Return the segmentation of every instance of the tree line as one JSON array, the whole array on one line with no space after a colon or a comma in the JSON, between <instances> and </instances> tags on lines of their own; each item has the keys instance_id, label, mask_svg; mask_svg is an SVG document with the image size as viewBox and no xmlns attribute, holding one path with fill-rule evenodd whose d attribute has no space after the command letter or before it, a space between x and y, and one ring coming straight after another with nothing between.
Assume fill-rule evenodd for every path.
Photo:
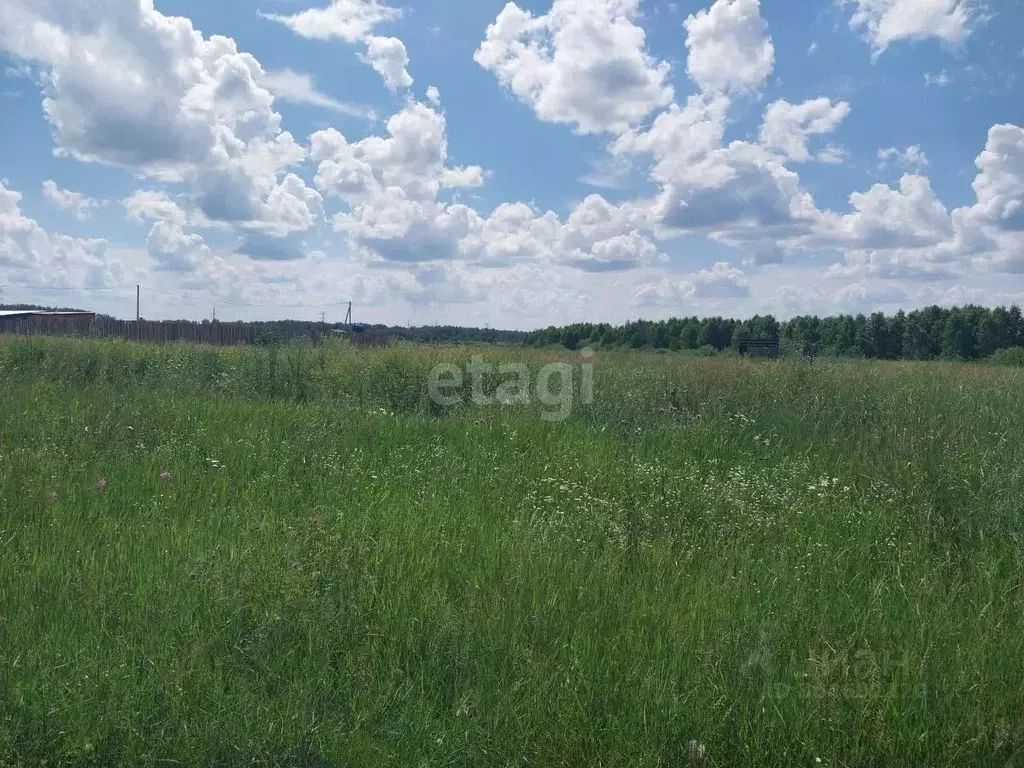
<instances>
[{"instance_id":1,"label":"tree line","mask_svg":"<svg viewBox=\"0 0 1024 768\"><path fill-rule=\"evenodd\" d=\"M213 321L206 319L199 321L183 320L145 321L148 326L165 326L169 328L192 330L196 336L203 337L213 326L236 329L239 337L252 338L259 344L274 344L286 340L316 339L330 335L334 332L349 330L345 324L300 320L254 321ZM360 332L385 336L391 340L436 344L481 343L517 345L522 343L527 333L522 331L452 326L391 326L380 324L357 324L353 327ZM82 311L65 307L50 307L34 304L0 304L0 310L30 311ZM95 330L118 320L104 314L96 314Z\"/></svg>"},{"instance_id":2,"label":"tree line","mask_svg":"<svg viewBox=\"0 0 1024 768\"><path fill-rule=\"evenodd\" d=\"M982 359L1012 349L1024 360L1024 322L1019 306L990 308L973 305L945 309L938 306L888 315L881 313L820 317L806 314L781 322L771 315L759 315L743 320L720 317L684 317L659 321L639 320L616 326L606 323L580 323L528 332L457 326L414 326L360 325L366 332L384 334L390 339L426 343L489 343L540 346L560 345L572 350L590 346L685 351L713 354L738 350L745 342L755 340L778 341L783 353L813 356L924 360L942 358L970 360ZM271 322L236 322L223 325L255 327L257 343L273 343L279 339L316 338L345 326L307 321L288 320ZM30 305L0 305L0 309L56 309ZM174 322L170 324L193 323L198 327L210 325L211 320Z\"/></svg>"},{"instance_id":3,"label":"tree line","mask_svg":"<svg viewBox=\"0 0 1024 768\"><path fill-rule=\"evenodd\" d=\"M986 358L1008 349L1024 347L1024 321L1018 306L990 308L970 305L950 308L935 306L909 312L863 314L822 317L807 315L780 322L772 315L760 315L744 320L716 317L686 317L657 321L639 320L616 326L605 323L581 323L560 327L551 327L526 334L525 343L534 346L560 345L573 350L588 346L700 351L710 354L739 349L743 342L754 340L778 341L784 354L820 356L926 360L940 358L971 360Z\"/></svg>"}]
</instances>

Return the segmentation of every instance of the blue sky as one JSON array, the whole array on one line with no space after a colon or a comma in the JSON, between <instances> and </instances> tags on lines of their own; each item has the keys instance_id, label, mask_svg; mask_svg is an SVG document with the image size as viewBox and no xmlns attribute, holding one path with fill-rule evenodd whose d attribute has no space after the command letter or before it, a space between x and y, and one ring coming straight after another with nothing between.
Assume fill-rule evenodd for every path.
<instances>
[{"instance_id":1,"label":"blue sky","mask_svg":"<svg viewBox=\"0 0 1024 768\"><path fill-rule=\"evenodd\" d=\"M959 303L1008 304L1024 299L1024 5L990 0L848 0L841 2L567 0L389 3L384 0L155 0L98 0L84 16L75 0L8 0L0 10L0 277L4 301L73 305L128 317L140 283L147 317L245 318L337 316L351 299L361 320L400 323L455 323L527 328L556 323L702 314L863 312Z\"/></svg>"}]
</instances>

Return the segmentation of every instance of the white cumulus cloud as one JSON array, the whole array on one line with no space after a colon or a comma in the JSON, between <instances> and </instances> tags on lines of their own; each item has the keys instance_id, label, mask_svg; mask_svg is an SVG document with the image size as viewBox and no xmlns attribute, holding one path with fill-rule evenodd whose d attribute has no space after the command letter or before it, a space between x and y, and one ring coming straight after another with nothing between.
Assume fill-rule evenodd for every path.
<instances>
[{"instance_id":1,"label":"white cumulus cloud","mask_svg":"<svg viewBox=\"0 0 1024 768\"><path fill-rule=\"evenodd\" d=\"M42 185L43 198L57 207L70 213L80 220L88 219L92 214L93 210L100 207L100 203L81 193L61 188L52 180L45 180Z\"/></svg>"},{"instance_id":2,"label":"white cumulus cloud","mask_svg":"<svg viewBox=\"0 0 1024 768\"><path fill-rule=\"evenodd\" d=\"M409 60L406 48L402 41L394 37L369 36L366 40L367 51L364 58L383 79L387 88L393 92L405 88L410 88L414 81L407 69Z\"/></svg>"},{"instance_id":3,"label":"white cumulus cloud","mask_svg":"<svg viewBox=\"0 0 1024 768\"><path fill-rule=\"evenodd\" d=\"M156 221L166 221L182 226L186 221L185 211L163 191L157 190L138 190L121 202L130 220L139 222Z\"/></svg>"},{"instance_id":4,"label":"white cumulus cloud","mask_svg":"<svg viewBox=\"0 0 1024 768\"><path fill-rule=\"evenodd\" d=\"M686 21L687 73L703 90L728 91L758 91L774 69L774 46L766 24L760 14L760 0L715 0L711 7L688 17Z\"/></svg>"},{"instance_id":5,"label":"white cumulus cloud","mask_svg":"<svg viewBox=\"0 0 1024 768\"><path fill-rule=\"evenodd\" d=\"M925 154L919 145L913 145L903 150L893 147L886 148L878 150L877 156L882 167L886 167L891 163L895 163L911 171L919 172L928 166L929 162Z\"/></svg>"},{"instance_id":6,"label":"white cumulus cloud","mask_svg":"<svg viewBox=\"0 0 1024 768\"><path fill-rule=\"evenodd\" d=\"M377 25L396 20L402 16L401 9L390 7L376 0L333 0L327 7L307 9L296 13L287 15L267 13L260 14L265 18L282 23L300 36L312 39L323 40L337 39L350 43L362 41L370 34Z\"/></svg>"},{"instance_id":7,"label":"white cumulus cloud","mask_svg":"<svg viewBox=\"0 0 1024 768\"><path fill-rule=\"evenodd\" d=\"M827 214L821 223L820 230L838 242L855 249L877 249L912 248L939 244L950 237L953 232L950 214L935 194L927 177L918 175L908 174L901 177L898 190L882 184L873 185L868 191L850 194L850 202L854 212L843 215Z\"/></svg>"},{"instance_id":8,"label":"white cumulus cloud","mask_svg":"<svg viewBox=\"0 0 1024 768\"><path fill-rule=\"evenodd\" d=\"M961 44L971 32L974 26L983 16L981 3L975 0L846 0L855 7L850 20L850 28L863 31L877 54L883 52L894 42L930 38L936 38L950 44Z\"/></svg>"},{"instance_id":9,"label":"white cumulus cloud","mask_svg":"<svg viewBox=\"0 0 1024 768\"><path fill-rule=\"evenodd\" d=\"M261 212L267 209L267 197L278 187L281 173L305 159L305 151L282 126L261 65L252 55L239 51L233 39L219 36L204 37L187 18L166 16L154 9L152 3L101 0L84 15L74 0L54 0L44 3L10 0L0 6L0 48L39 65L46 88L43 109L54 130L57 153L82 161L122 166L162 181L187 181L193 185L197 205L207 220L259 225Z\"/></svg>"},{"instance_id":10,"label":"white cumulus cloud","mask_svg":"<svg viewBox=\"0 0 1024 768\"><path fill-rule=\"evenodd\" d=\"M662 307L678 309L694 300L721 300L746 298L749 294L749 284L743 271L725 262L718 262L710 269L703 269L683 280L674 280L666 277L657 282L641 286L635 291L630 302L631 306L648 307Z\"/></svg>"},{"instance_id":11,"label":"white cumulus cloud","mask_svg":"<svg viewBox=\"0 0 1024 768\"><path fill-rule=\"evenodd\" d=\"M783 98L767 106L760 132L760 143L771 150L780 152L787 159L794 162L807 162L813 158L806 145L810 136L832 133L850 112L850 105L845 101L831 102L828 98L822 97L793 105Z\"/></svg>"},{"instance_id":12,"label":"white cumulus cloud","mask_svg":"<svg viewBox=\"0 0 1024 768\"><path fill-rule=\"evenodd\" d=\"M284 24L299 36L316 40L339 40L349 43L363 43L367 49L359 58L371 66L382 78L388 90L393 92L412 86L413 80L407 69L409 62L406 46L399 38L374 35L374 30L378 25L399 19L403 13L402 9L388 6L376 0L334 0L326 8L312 8L288 15L260 13L264 18ZM283 83L292 93L305 94L310 89L296 88L302 83L295 83L293 78ZM316 101L325 101L325 97L319 97L314 93Z\"/></svg>"},{"instance_id":13,"label":"white cumulus cloud","mask_svg":"<svg viewBox=\"0 0 1024 768\"><path fill-rule=\"evenodd\" d=\"M490 26L474 57L477 63L497 76L500 82L546 121L573 125L581 134L620 133L637 124L655 108L669 104L674 96L669 80L669 63L656 60L647 53L645 31L637 24L639 0L555 0L548 14L535 16L510 1Z\"/></svg>"},{"instance_id":14,"label":"white cumulus cloud","mask_svg":"<svg viewBox=\"0 0 1024 768\"><path fill-rule=\"evenodd\" d=\"M84 239L49 233L36 221L24 215L20 207L22 194L9 188L0 179L0 273L16 282L44 283L56 287L107 287L120 285L123 269L121 262L108 256L108 242L102 239Z\"/></svg>"}]
</instances>

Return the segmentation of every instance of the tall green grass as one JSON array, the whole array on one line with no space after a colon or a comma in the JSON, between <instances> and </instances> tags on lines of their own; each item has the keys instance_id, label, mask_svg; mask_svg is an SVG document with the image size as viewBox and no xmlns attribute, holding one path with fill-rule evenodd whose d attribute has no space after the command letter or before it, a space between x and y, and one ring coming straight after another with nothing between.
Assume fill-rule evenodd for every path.
<instances>
[{"instance_id":1,"label":"tall green grass","mask_svg":"<svg viewBox=\"0 0 1024 768\"><path fill-rule=\"evenodd\" d=\"M705 745L709 766L1019 765L1024 751L1024 602L1021 587L1024 520L1024 370L988 366L864 363L816 365L621 353L597 358L595 400L562 423L543 422L537 405L437 408L426 395L430 367L480 354L495 361L580 362L572 353L493 349L402 347L364 352L345 347L210 350L197 347L11 339L0 345L0 763L9 765L687 766L690 741Z\"/></svg>"}]
</instances>

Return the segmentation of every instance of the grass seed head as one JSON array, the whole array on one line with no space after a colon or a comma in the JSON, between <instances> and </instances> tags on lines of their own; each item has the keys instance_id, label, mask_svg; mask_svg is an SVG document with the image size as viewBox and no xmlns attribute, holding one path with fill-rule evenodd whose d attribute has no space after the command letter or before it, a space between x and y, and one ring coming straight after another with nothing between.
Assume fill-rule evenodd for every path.
<instances>
[{"instance_id":1,"label":"grass seed head","mask_svg":"<svg viewBox=\"0 0 1024 768\"><path fill-rule=\"evenodd\" d=\"M696 768L707 768L708 764L707 751L705 745L701 744L696 740L691 740L688 745L687 752L687 757L690 765Z\"/></svg>"}]
</instances>

